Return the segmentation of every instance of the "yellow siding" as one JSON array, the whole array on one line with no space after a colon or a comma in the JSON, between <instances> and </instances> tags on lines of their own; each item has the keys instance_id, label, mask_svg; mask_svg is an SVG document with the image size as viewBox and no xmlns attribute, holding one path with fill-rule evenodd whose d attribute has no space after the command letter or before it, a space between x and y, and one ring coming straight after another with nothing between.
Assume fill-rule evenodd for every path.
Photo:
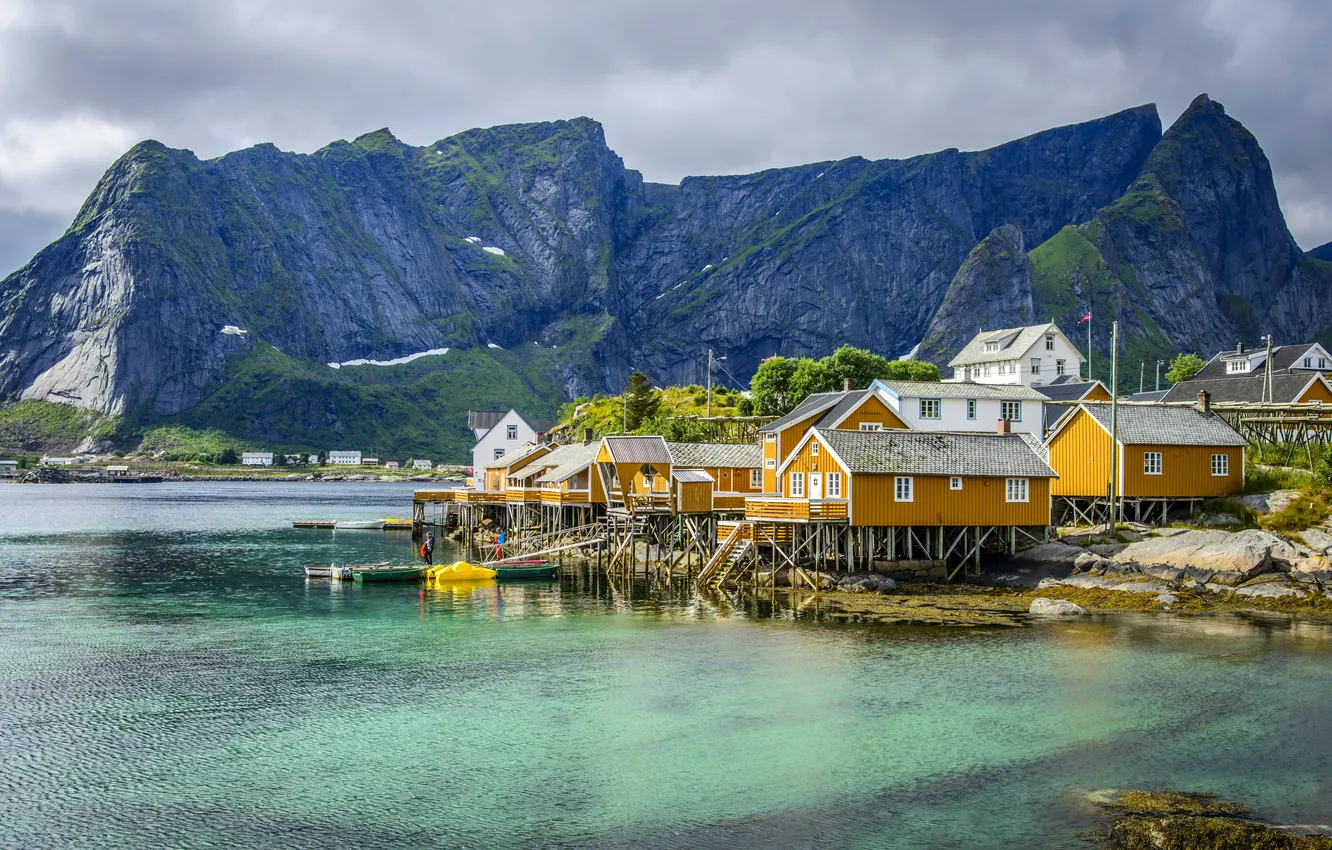
<instances>
[{"instance_id":1,"label":"yellow siding","mask_svg":"<svg viewBox=\"0 0 1332 850\"><path fill-rule=\"evenodd\" d=\"M679 482L677 486L679 491L678 508L679 512L692 514L697 513L709 513L712 509L713 486L709 483L703 482Z\"/></svg>"},{"instance_id":2,"label":"yellow siding","mask_svg":"<svg viewBox=\"0 0 1332 850\"><path fill-rule=\"evenodd\" d=\"M847 418L837 425L837 430L858 430L861 423L879 423L886 429L905 429L909 426L887 405L878 396L869 395Z\"/></svg>"},{"instance_id":3,"label":"yellow siding","mask_svg":"<svg viewBox=\"0 0 1332 850\"><path fill-rule=\"evenodd\" d=\"M1242 449L1237 447L1127 445L1123 447L1122 497L1130 498L1153 497L1214 497L1228 495L1241 489L1243 470ZM1149 451L1162 452L1162 475L1144 475L1144 454ZM1229 476L1211 476L1211 456L1222 453L1229 455Z\"/></svg>"},{"instance_id":4,"label":"yellow siding","mask_svg":"<svg viewBox=\"0 0 1332 850\"><path fill-rule=\"evenodd\" d=\"M776 467L780 465L777 461L778 453L778 440L768 440L766 434L761 436L763 452L763 493L777 493L776 478Z\"/></svg>"},{"instance_id":5,"label":"yellow siding","mask_svg":"<svg viewBox=\"0 0 1332 850\"><path fill-rule=\"evenodd\" d=\"M1316 402L1332 403L1332 394L1322 382L1314 382L1308 389L1297 401L1301 403Z\"/></svg>"},{"instance_id":6,"label":"yellow siding","mask_svg":"<svg viewBox=\"0 0 1332 850\"><path fill-rule=\"evenodd\" d=\"M1050 442L1050 465L1060 477L1052 483L1052 495L1089 498L1106 495L1110 478L1110 462L1111 442L1109 434L1084 410L1079 409Z\"/></svg>"},{"instance_id":7,"label":"yellow siding","mask_svg":"<svg viewBox=\"0 0 1332 850\"><path fill-rule=\"evenodd\" d=\"M1102 385L1098 383L1083 397L1083 400L1102 401L1111 401L1111 396L1107 389Z\"/></svg>"},{"instance_id":8,"label":"yellow siding","mask_svg":"<svg viewBox=\"0 0 1332 850\"><path fill-rule=\"evenodd\" d=\"M895 502L895 476L888 474L858 474L852 480L851 523L857 526L955 526L1000 525L1045 526L1050 522L1050 499L1049 478L1028 478L1028 503L1011 503L1006 501L1006 478L964 477L962 490L951 490L949 476L913 476L913 502Z\"/></svg>"},{"instance_id":9,"label":"yellow siding","mask_svg":"<svg viewBox=\"0 0 1332 850\"><path fill-rule=\"evenodd\" d=\"M846 498L848 479L844 469L839 465L825 446L816 438L807 442L783 472L780 484L781 496L790 497L790 473L795 472L804 472L806 477L805 498L809 498L809 473L815 472L823 475L823 497L826 498L826 480L828 471L842 473L842 494L839 498ZM819 445L819 455L814 454L814 445Z\"/></svg>"},{"instance_id":10,"label":"yellow siding","mask_svg":"<svg viewBox=\"0 0 1332 850\"><path fill-rule=\"evenodd\" d=\"M640 469L641 464L620 464L616 466L622 482L626 476L632 474L633 480L632 489L633 493L647 493L649 489L645 478ZM659 493L669 492L671 467L668 465L663 468L654 466L658 473L653 476L651 492Z\"/></svg>"}]
</instances>

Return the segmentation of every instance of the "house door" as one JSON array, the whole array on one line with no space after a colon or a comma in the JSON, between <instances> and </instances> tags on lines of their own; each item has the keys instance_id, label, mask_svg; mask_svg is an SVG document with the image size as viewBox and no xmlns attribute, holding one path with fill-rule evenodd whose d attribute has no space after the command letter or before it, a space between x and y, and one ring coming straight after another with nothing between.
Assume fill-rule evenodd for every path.
<instances>
[{"instance_id":1,"label":"house door","mask_svg":"<svg viewBox=\"0 0 1332 850\"><path fill-rule=\"evenodd\" d=\"M732 489L730 480L731 474L729 470L723 470L721 473L721 488L723 492L731 492Z\"/></svg>"},{"instance_id":2,"label":"house door","mask_svg":"<svg viewBox=\"0 0 1332 850\"><path fill-rule=\"evenodd\" d=\"M819 500L823 498L822 486L823 482L821 473L809 473L809 486L808 495L811 500Z\"/></svg>"}]
</instances>

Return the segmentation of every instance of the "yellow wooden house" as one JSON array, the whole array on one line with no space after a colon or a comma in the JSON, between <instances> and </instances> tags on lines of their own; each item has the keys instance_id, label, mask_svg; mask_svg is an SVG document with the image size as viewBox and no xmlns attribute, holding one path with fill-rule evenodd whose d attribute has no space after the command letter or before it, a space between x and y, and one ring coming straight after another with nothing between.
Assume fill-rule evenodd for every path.
<instances>
[{"instance_id":1,"label":"yellow wooden house","mask_svg":"<svg viewBox=\"0 0 1332 850\"><path fill-rule=\"evenodd\" d=\"M1108 498L1111 473L1111 451L1119 454L1115 495L1124 500L1193 500L1225 496L1243 488L1247 441L1203 401L1195 406L1170 406L1158 404L1120 404L1115 411L1117 439L1112 448L1110 405L1082 405L1059 423L1046 440L1052 465L1060 476L1052 491L1056 497L1091 500Z\"/></svg>"},{"instance_id":2,"label":"yellow wooden house","mask_svg":"<svg viewBox=\"0 0 1332 850\"><path fill-rule=\"evenodd\" d=\"M763 467L763 493L778 493L778 472L796 446L801 443L812 428L832 430L875 431L887 429L907 429L911 428L874 389L812 394L789 413L759 430Z\"/></svg>"},{"instance_id":3,"label":"yellow wooden house","mask_svg":"<svg viewBox=\"0 0 1332 850\"><path fill-rule=\"evenodd\" d=\"M548 454L553 449L549 445L527 443L488 464L485 470L485 491L494 494L504 494L508 487L510 479L530 464Z\"/></svg>"},{"instance_id":4,"label":"yellow wooden house","mask_svg":"<svg viewBox=\"0 0 1332 850\"><path fill-rule=\"evenodd\" d=\"M672 459L665 438L658 436L621 435L604 437L596 458L597 465L609 507L625 507L632 513L644 511L669 511L670 478L672 467Z\"/></svg>"},{"instance_id":5,"label":"yellow wooden house","mask_svg":"<svg viewBox=\"0 0 1332 850\"><path fill-rule=\"evenodd\" d=\"M763 458L761 446L757 444L697 443L668 442L668 447L672 460L672 467L674 471L693 470L707 473L712 481L713 507L718 510L743 511L745 496L761 494L763 490ZM697 491L703 487L695 480L691 489Z\"/></svg>"},{"instance_id":6,"label":"yellow wooden house","mask_svg":"<svg viewBox=\"0 0 1332 850\"><path fill-rule=\"evenodd\" d=\"M601 447L600 441L588 441L557 447L541 460L542 472L534 481L541 490L541 501L546 504L567 505L606 505L606 498L601 478L596 469L596 459Z\"/></svg>"}]
</instances>

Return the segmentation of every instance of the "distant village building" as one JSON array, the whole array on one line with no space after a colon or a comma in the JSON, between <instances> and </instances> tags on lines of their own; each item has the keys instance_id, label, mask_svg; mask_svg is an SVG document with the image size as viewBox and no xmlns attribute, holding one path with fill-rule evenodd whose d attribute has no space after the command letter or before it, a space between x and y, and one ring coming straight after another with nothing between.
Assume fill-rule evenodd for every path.
<instances>
[{"instance_id":1,"label":"distant village building","mask_svg":"<svg viewBox=\"0 0 1332 850\"><path fill-rule=\"evenodd\" d=\"M390 469L397 469L401 466L398 461L389 461L385 463L385 468Z\"/></svg>"},{"instance_id":2,"label":"distant village building","mask_svg":"<svg viewBox=\"0 0 1332 850\"><path fill-rule=\"evenodd\" d=\"M364 457L361 462L362 466L374 467L379 466L380 462L377 457Z\"/></svg>"},{"instance_id":3,"label":"distant village building","mask_svg":"<svg viewBox=\"0 0 1332 850\"><path fill-rule=\"evenodd\" d=\"M241 459L242 466L272 466L274 461L274 455L270 452L263 453L259 452L243 452Z\"/></svg>"},{"instance_id":4,"label":"distant village building","mask_svg":"<svg viewBox=\"0 0 1332 850\"><path fill-rule=\"evenodd\" d=\"M1174 385L1161 399L1166 402L1187 402L1197 398L1199 393L1205 391L1209 393L1212 403L1258 402L1269 401L1284 404L1315 402L1332 403L1332 386L1325 377L1332 369L1332 357L1319 343L1274 346L1269 370L1266 347L1251 349L1239 344L1234 350L1217 353L1192 379Z\"/></svg>"},{"instance_id":5,"label":"distant village building","mask_svg":"<svg viewBox=\"0 0 1332 850\"><path fill-rule=\"evenodd\" d=\"M870 386L881 392L896 414L912 429L928 431L968 431L995 433L998 420L1008 420L1011 431L1032 433L1039 437L1044 434L1044 404L1046 397L1037 390L1020 384L992 385L970 382L876 381Z\"/></svg>"},{"instance_id":6,"label":"distant village building","mask_svg":"<svg viewBox=\"0 0 1332 850\"><path fill-rule=\"evenodd\" d=\"M411 462L411 468L415 470L429 471L433 469L433 461L426 459L413 459Z\"/></svg>"},{"instance_id":7,"label":"distant village building","mask_svg":"<svg viewBox=\"0 0 1332 850\"><path fill-rule=\"evenodd\" d=\"M287 465L301 465L303 462L303 456L300 454L285 454L284 459Z\"/></svg>"},{"instance_id":8,"label":"distant village building","mask_svg":"<svg viewBox=\"0 0 1332 850\"><path fill-rule=\"evenodd\" d=\"M78 462L78 458L68 457L53 457L43 456L41 463L46 466L71 466Z\"/></svg>"},{"instance_id":9,"label":"distant village building","mask_svg":"<svg viewBox=\"0 0 1332 850\"><path fill-rule=\"evenodd\" d=\"M1081 364L1086 360L1054 323L1040 325L980 332L948 364L953 370L952 381L969 381L988 384L1019 384L1036 387L1052 383L1063 375L1079 376Z\"/></svg>"},{"instance_id":10,"label":"distant village building","mask_svg":"<svg viewBox=\"0 0 1332 850\"><path fill-rule=\"evenodd\" d=\"M129 467L126 465L110 465L105 468L105 473L107 477L127 477L129 474Z\"/></svg>"},{"instance_id":11,"label":"distant village building","mask_svg":"<svg viewBox=\"0 0 1332 850\"><path fill-rule=\"evenodd\" d=\"M319 456L315 454L310 454L307 458L307 463L310 465L319 465Z\"/></svg>"},{"instance_id":12,"label":"distant village building","mask_svg":"<svg viewBox=\"0 0 1332 850\"><path fill-rule=\"evenodd\" d=\"M327 463L330 465L340 465L359 466L362 462L362 453L359 451L329 451L327 454Z\"/></svg>"},{"instance_id":13,"label":"distant village building","mask_svg":"<svg viewBox=\"0 0 1332 850\"><path fill-rule=\"evenodd\" d=\"M14 460L0 460L0 473L12 473L17 471L18 466L18 462Z\"/></svg>"},{"instance_id":14,"label":"distant village building","mask_svg":"<svg viewBox=\"0 0 1332 850\"><path fill-rule=\"evenodd\" d=\"M526 444L535 444L538 440L538 431L531 423L513 408L497 416L490 412L468 411L468 425L475 435L480 432L472 452L473 476L478 490L494 492L503 489L503 477L492 479L486 474L486 469L515 449ZM486 423L490 424L482 430Z\"/></svg>"}]
</instances>

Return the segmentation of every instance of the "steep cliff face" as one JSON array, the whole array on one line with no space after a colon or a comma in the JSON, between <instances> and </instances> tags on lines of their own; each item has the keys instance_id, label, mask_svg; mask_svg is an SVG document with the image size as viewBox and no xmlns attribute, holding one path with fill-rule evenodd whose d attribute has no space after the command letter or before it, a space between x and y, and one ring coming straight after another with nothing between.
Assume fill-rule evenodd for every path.
<instances>
[{"instance_id":1,"label":"steep cliff face","mask_svg":"<svg viewBox=\"0 0 1332 850\"><path fill-rule=\"evenodd\" d=\"M1292 332L1316 327L1307 310L1326 296L1325 264L1302 256L1283 227L1262 150L1216 105L1200 99L1163 139L1155 108L1147 106L970 154L951 150L905 160L850 159L731 177L688 178L677 186L646 184L606 146L600 126L589 119L473 130L421 147L405 146L385 129L302 156L264 145L206 161L150 141L136 146L108 171L66 234L0 285L0 396L66 401L139 421L178 414L224 396L228 412L247 403L231 383L259 340L311 371L356 358L388 359L433 349L509 349L505 370L540 363L525 383L529 392L570 394L617 387L631 368L643 368L659 382L699 380L707 347L729 356L728 370L744 378L768 354L822 354L844 341L897 356L929 336L931 357L943 358L981 323L1004 326L1111 302L1156 345L1224 337L1248 314L1270 318ZM272 416L257 413L235 425L272 440ZM1030 291L1021 254L1023 239L1033 245ZM246 329L247 338L218 333L227 324Z\"/></svg>"},{"instance_id":2,"label":"steep cliff face","mask_svg":"<svg viewBox=\"0 0 1332 850\"><path fill-rule=\"evenodd\" d=\"M1313 339L1332 325L1328 310L1332 281L1326 265L1303 255L1290 235L1278 203L1270 166L1256 139L1217 104L1202 94L1167 131L1126 193L1082 225L1067 227L1032 251L1036 314L1069 324L1090 309L1096 319L1098 348L1108 353L1109 321L1119 319L1128 355L1149 358L1180 350L1210 352L1269 332L1285 341Z\"/></svg>"},{"instance_id":3,"label":"steep cliff face","mask_svg":"<svg viewBox=\"0 0 1332 850\"><path fill-rule=\"evenodd\" d=\"M916 355L917 359L944 365L982 329L996 329L1034 324L1031 262L1026 252L1023 234L1017 226L1009 224L996 228L971 251L949 286L943 301L933 318Z\"/></svg>"}]
</instances>

